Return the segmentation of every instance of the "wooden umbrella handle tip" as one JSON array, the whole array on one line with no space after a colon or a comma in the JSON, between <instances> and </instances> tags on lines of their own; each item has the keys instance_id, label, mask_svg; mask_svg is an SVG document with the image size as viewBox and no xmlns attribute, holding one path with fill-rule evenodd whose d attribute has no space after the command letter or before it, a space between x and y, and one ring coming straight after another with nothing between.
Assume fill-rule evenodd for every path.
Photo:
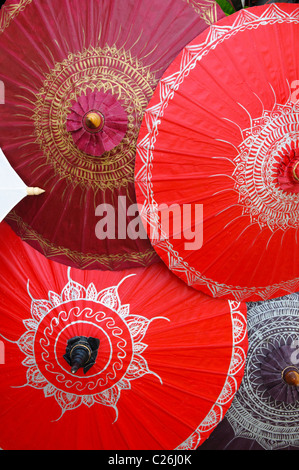
<instances>
[{"instance_id":1,"label":"wooden umbrella handle tip","mask_svg":"<svg viewBox=\"0 0 299 470\"><path fill-rule=\"evenodd\" d=\"M27 195L32 196L37 196L42 194L46 191L38 187L27 187Z\"/></svg>"},{"instance_id":2,"label":"wooden umbrella handle tip","mask_svg":"<svg viewBox=\"0 0 299 470\"><path fill-rule=\"evenodd\" d=\"M283 375L283 378L285 382L289 385L295 385L297 388L299 385L299 373L297 368L291 369L293 368L287 368L287 369Z\"/></svg>"}]
</instances>

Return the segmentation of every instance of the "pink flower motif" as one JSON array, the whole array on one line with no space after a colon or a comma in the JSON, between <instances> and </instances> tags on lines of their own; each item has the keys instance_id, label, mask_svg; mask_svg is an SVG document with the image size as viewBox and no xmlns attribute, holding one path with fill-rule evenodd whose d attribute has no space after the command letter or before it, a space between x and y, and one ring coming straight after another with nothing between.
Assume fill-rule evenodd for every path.
<instances>
[{"instance_id":1,"label":"pink flower motif","mask_svg":"<svg viewBox=\"0 0 299 470\"><path fill-rule=\"evenodd\" d=\"M277 180L279 185L282 190L286 192L295 194L299 193L299 149L292 149L289 153L283 156L279 169L278 174Z\"/></svg>"},{"instance_id":2,"label":"pink flower motif","mask_svg":"<svg viewBox=\"0 0 299 470\"><path fill-rule=\"evenodd\" d=\"M110 151L120 143L125 135L127 130L127 114L118 100L109 92L90 92L86 94L82 95L73 103L70 114L67 119L67 129L72 135L74 142L81 151L93 156L100 156L104 153Z\"/></svg>"}]
</instances>

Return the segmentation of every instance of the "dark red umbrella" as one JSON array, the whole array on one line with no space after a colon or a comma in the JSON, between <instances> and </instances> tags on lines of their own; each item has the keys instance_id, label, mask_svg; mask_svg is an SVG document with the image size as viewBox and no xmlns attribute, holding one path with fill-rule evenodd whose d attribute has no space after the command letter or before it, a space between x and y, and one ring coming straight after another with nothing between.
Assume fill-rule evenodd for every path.
<instances>
[{"instance_id":1,"label":"dark red umbrella","mask_svg":"<svg viewBox=\"0 0 299 470\"><path fill-rule=\"evenodd\" d=\"M150 264L156 256L144 233L134 238L135 232L128 234L129 223L138 219L138 211L128 207L135 203L134 172L136 142L144 111L163 72L184 45L224 14L214 0L191 1L179 0L125 0L7 0L0 12L0 78L5 86L5 104L1 105L0 128L0 145L11 165L28 186L41 186L47 192L36 201L22 201L9 216L8 222L19 235L46 256L71 266L93 269L117 269ZM99 227L107 212L114 229Z\"/></svg>"}]
</instances>

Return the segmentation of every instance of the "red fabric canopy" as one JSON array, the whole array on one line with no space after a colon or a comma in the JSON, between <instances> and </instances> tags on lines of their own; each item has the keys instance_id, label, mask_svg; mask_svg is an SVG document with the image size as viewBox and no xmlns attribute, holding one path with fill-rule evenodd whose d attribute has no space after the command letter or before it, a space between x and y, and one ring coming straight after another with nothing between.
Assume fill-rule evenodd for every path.
<instances>
[{"instance_id":1,"label":"red fabric canopy","mask_svg":"<svg viewBox=\"0 0 299 470\"><path fill-rule=\"evenodd\" d=\"M299 42L299 6L290 4L273 4L243 10L223 19L192 41L174 61L164 75L147 109L139 137L136 167L136 191L144 223L156 251L171 270L188 284L213 296L241 300L261 300L297 291L299 286L298 241L299 211L298 180L299 116L298 94L299 60L297 50ZM179 210L177 225L166 231L162 216L162 205L169 207L177 206ZM203 236L196 247L190 246L183 229L187 228ZM193 212L190 224L181 223L181 217L189 204ZM194 214L196 206L201 206L203 213Z\"/></svg>"},{"instance_id":2,"label":"red fabric canopy","mask_svg":"<svg viewBox=\"0 0 299 470\"><path fill-rule=\"evenodd\" d=\"M201 445L224 416L241 382L247 349L246 304L213 299L186 286L161 263L148 267L114 272L71 269L47 259L18 238L10 227L3 222L0 226L0 251L0 335L2 356L0 390L0 447L5 450L52 449L106 449L125 450L194 449ZM101 341L94 364L85 374L82 368L74 375L64 357L68 341L77 336L92 337Z\"/></svg>"}]
</instances>

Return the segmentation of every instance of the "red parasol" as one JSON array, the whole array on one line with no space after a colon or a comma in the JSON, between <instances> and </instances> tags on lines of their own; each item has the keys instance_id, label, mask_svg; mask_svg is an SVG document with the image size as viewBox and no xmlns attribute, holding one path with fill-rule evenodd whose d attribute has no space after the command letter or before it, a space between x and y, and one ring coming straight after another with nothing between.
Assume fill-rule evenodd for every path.
<instances>
[{"instance_id":1,"label":"red parasol","mask_svg":"<svg viewBox=\"0 0 299 470\"><path fill-rule=\"evenodd\" d=\"M119 269L150 264L157 258L144 232L135 238L127 233L130 222L137 224L138 211L127 209L136 202L134 186L134 167L137 138L144 111L162 73L185 44L224 14L214 0L164 0L162 4L159 0L126 0L7 0L0 13L0 46L1 81L5 86L5 104L1 106L0 129L0 143L9 162L27 184L38 184L47 192L37 200L23 200L9 216L8 222L21 237L48 257L68 265L86 269ZM96 229L110 208L113 213L110 217L118 230L106 237L106 229L101 227L99 234Z\"/></svg>"},{"instance_id":2,"label":"red parasol","mask_svg":"<svg viewBox=\"0 0 299 470\"><path fill-rule=\"evenodd\" d=\"M1 402L0 447L4 449L136 449L194 449L201 445L225 414L241 382L247 348L246 305L233 301L215 300L188 287L175 276L161 262L149 267L119 271L94 271L71 269L48 259L20 240L7 224L2 223L0 227L1 251L0 337L5 355L1 370L0 398Z\"/></svg>"},{"instance_id":3,"label":"red parasol","mask_svg":"<svg viewBox=\"0 0 299 470\"><path fill-rule=\"evenodd\" d=\"M298 93L299 61L296 47L299 42L299 5L273 4L243 10L220 21L204 32L186 47L165 73L146 112L138 143L138 160L136 165L137 197L148 233L157 252L174 273L190 285L213 296L242 300L257 300L270 298L299 290L298 240L299 211L298 181L299 117ZM175 229L164 230L161 205L177 205L182 213L185 205L191 204L193 211L190 227L201 232L203 243L195 248L186 248L183 224ZM203 213L196 216L194 206L202 205Z\"/></svg>"}]
</instances>

